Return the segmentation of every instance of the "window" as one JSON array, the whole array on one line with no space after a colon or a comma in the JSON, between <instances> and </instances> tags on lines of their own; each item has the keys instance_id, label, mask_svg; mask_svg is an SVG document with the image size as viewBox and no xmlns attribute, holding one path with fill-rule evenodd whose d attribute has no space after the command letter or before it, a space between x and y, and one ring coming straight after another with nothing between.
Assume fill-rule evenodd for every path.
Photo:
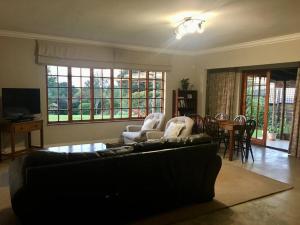
<instances>
[{"instance_id":1,"label":"window","mask_svg":"<svg viewBox=\"0 0 300 225\"><path fill-rule=\"evenodd\" d=\"M97 121L131 119L139 119L143 118L148 114L154 112L163 112L164 98L164 82L165 72L144 71L140 70L114 69L86 68L58 66L47 66L47 85L48 107L48 123L62 123L86 121Z\"/></svg>"}]
</instances>

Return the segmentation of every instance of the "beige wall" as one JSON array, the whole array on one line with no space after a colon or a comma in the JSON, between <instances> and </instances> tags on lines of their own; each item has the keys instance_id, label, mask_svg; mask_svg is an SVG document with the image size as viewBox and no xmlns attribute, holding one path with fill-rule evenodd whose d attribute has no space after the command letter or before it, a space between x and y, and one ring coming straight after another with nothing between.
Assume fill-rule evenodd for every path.
<instances>
[{"instance_id":1,"label":"beige wall","mask_svg":"<svg viewBox=\"0 0 300 225\"><path fill-rule=\"evenodd\" d=\"M46 84L45 67L36 64L34 55L35 49L35 40L1 37L0 37L0 44L1 48L0 53L0 88L7 87L14 87L41 88L41 99L42 117L45 122L47 117L46 94ZM113 139L118 138L127 124L134 124L142 122L113 122L85 124L63 125L55 125L49 126L44 122L45 144L48 145L54 145L58 143L85 142L108 139ZM171 118L172 96L172 90L179 88L179 82L182 77L189 77L195 88L200 86L198 84L197 69L194 57L184 56L173 56L171 60L172 70L167 74L166 83L166 96L165 109L167 118ZM4 138L4 145L8 144L7 138ZM34 144L37 140L37 133L34 137Z\"/></svg>"},{"instance_id":2,"label":"beige wall","mask_svg":"<svg viewBox=\"0 0 300 225\"><path fill-rule=\"evenodd\" d=\"M199 106L200 104L199 112L203 115L205 114L206 84L206 77L208 69L220 68L239 67L259 65L274 64L280 63L299 62L300 60L300 40L291 41L274 44L268 44L268 45L239 49L230 51L211 54L207 54L198 56L197 71L198 80L199 84L199 89L202 93L199 100ZM240 84L236 90L236 93L239 94L241 86ZM237 99L236 112L238 112L239 99ZM238 80L237 82L239 85L240 83Z\"/></svg>"}]
</instances>

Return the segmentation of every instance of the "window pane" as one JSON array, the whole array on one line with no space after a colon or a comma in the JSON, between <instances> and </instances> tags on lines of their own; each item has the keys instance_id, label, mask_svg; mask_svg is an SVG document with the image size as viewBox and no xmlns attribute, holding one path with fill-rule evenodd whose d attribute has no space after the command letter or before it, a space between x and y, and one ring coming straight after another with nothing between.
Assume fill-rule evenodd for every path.
<instances>
[{"instance_id":1,"label":"window pane","mask_svg":"<svg viewBox=\"0 0 300 225\"><path fill-rule=\"evenodd\" d=\"M58 88L48 88L48 98L58 98Z\"/></svg>"},{"instance_id":2,"label":"window pane","mask_svg":"<svg viewBox=\"0 0 300 225\"><path fill-rule=\"evenodd\" d=\"M103 94L102 96L102 89L94 89L94 97L97 98L102 98Z\"/></svg>"},{"instance_id":3,"label":"window pane","mask_svg":"<svg viewBox=\"0 0 300 225\"><path fill-rule=\"evenodd\" d=\"M73 98L77 98L81 96L81 90L82 89L78 88L73 87L72 90L72 96Z\"/></svg>"},{"instance_id":4,"label":"window pane","mask_svg":"<svg viewBox=\"0 0 300 225\"><path fill-rule=\"evenodd\" d=\"M102 69L94 69L93 72L94 77L102 77Z\"/></svg>"},{"instance_id":5,"label":"window pane","mask_svg":"<svg viewBox=\"0 0 300 225\"><path fill-rule=\"evenodd\" d=\"M59 98L68 98L68 88L60 88L58 89L59 93Z\"/></svg>"},{"instance_id":6,"label":"window pane","mask_svg":"<svg viewBox=\"0 0 300 225\"><path fill-rule=\"evenodd\" d=\"M90 98L90 88L88 87L83 87L82 90L82 97L85 98Z\"/></svg>"},{"instance_id":7,"label":"window pane","mask_svg":"<svg viewBox=\"0 0 300 225\"><path fill-rule=\"evenodd\" d=\"M48 87L58 87L58 85L57 76L48 76Z\"/></svg>"},{"instance_id":8,"label":"window pane","mask_svg":"<svg viewBox=\"0 0 300 225\"><path fill-rule=\"evenodd\" d=\"M129 108L129 99L122 99L122 108Z\"/></svg>"},{"instance_id":9,"label":"window pane","mask_svg":"<svg viewBox=\"0 0 300 225\"><path fill-rule=\"evenodd\" d=\"M73 76L80 76L80 68L76 67L72 67L71 70L72 77Z\"/></svg>"},{"instance_id":10,"label":"window pane","mask_svg":"<svg viewBox=\"0 0 300 225\"><path fill-rule=\"evenodd\" d=\"M149 79L155 79L155 72L151 72L150 70L149 75Z\"/></svg>"},{"instance_id":11,"label":"window pane","mask_svg":"<svg viewBox=\"0 0 300 225\"><path fill-rule=\"evenodd\" d=\"M119 119L117 118L121 118L121 110L119 109L115 109L114 112L114 118Z\"/></svg>"},{"instance_id":12,"label":"window pane","mask_svg":"<svg viewBox=\"0 0 300 225\"><path fill-rule=\"evenodd\" d=\"M58 116L57 111L48 111L48 118L49 122L57 122L58 120Z\"/></svg>"},{"instance_id":13,"label":"window pane","mask_svg":"<svg viewBox=\"0 0 300 225\"><path fill-rule=\"evenodd\" d=\"M138 117L139 113L139 109L132 109L132 117L136 117L134 118Z\"/></svg>"},{"instance_id":14,"label":"window pane","mask_svg":"<svg viewBox=\"0 0 300 225\"><path fill-rule=\"evenodd\" d=\"M81 78L79 77L72 77L72 87L81 87Z\"/></svg>"},{"instance_id":15,"label":"window pane","mask_svg":"<svg viewBox=\"0 0 300 225\"><path fill-rule=\"evenodd\" d=\"M111 117L111 111L109 110L103 110L103 119L110 119Z\"/></svg>"},{"instance_id":16,"label":"window pane","mask_svg":"<svg viewBox=\"0 0 300 225\"><path fill-rule=\"evenodd\" d=\"M153 80L149 80L149 85L148 89L151 90L155 89L154 88L154 84L155 85Z\"/></svg>"},{"instance_id":17,"label":"window pane","mask_svg":"<svg viewBox=\"0 0 300 225\"><path fill-rule=\"evenodd\" d=\"M121 96L121 89L114 89L114 98L120 98Z\"/></svg>"},{"instance_id":18,"label":"window pane","mask_svg":"<svg viewBox=\"0 0 300 225\"><path fill-rule=\"evenodd\" d=\"M58 108L58 99L52 99L48 98L48 110L50 111L59 109Z\"/></svg>"},{"instance_id":19,"label":"window pane","mask_svg":"<svg viewBox=\"0 0 300 225\"><path fill-rule=\"evenodd\" d=\"M122 89L122 98L128 98L129 96L129 89Z\"/></svg>"},{"instance_id":20,"label":"window pane","mask_svg":"<svg viewBox=\"0 0 300 225\"><path fill-rule=\"evenodd\" d=\"M121 79L114 79L114 88L121 88Z\"/></svg>"},{"instance_id":21,"label":"window pane","mask_svg":"<svg viewBox=\"0 0 300 225\"><path fill-rule=\"evenodd\" d=\"M67 110L68 108L68 99L64 98L60 98L58 101L58 107L61 111L62 109Z\"/></svg>"},{"instance_id":22,"label":"window pane","mask_svg":"<svg viewBox=\"0 0 300 225\"><path fill-rule=\"evenodd\" d=\"M111 96L111 89L103 89L103 97L106 98L110 98Z\"/></svg>"},{"instance_id":23,"label":"window pane","mask_svg":"<svg viewBox=\"0 0 300 225\"><path fill-rule=\"evenodd\" d=\"M122 109L122 118L128 118L129 116L129 110L127 109Z\"/></svg>"},{"instance_id":24,"label":"window pane","mask_svg":"<svg viewBox=\"0 0 300 225\"><path fill-rule=\"evenodd\" d=\"M90 78L87 78L83 77L82 80L82 87L90 87L91 86L90 83Z\"/></svg>"},{"instance_id":25,"label":"window pane","mask_svg":"<svg viewBox=\"0 0 300 225\"><path fill-rule=\"evenodd\" d=\"M129 88L129 80L122 80L122 88Z\"/></svg>"},{"instance_id":26,"label":"window pane","mask_svg":"<svg viewBox=\"0 0 300 225\"><path fill-rule=\"evenodd\" d=\"M110 109L111 107L111 103L110 99L103 99L103 108L106 109Z\"/></svg>"},{"instance_id":27,"label":"window pane","mask_svg":"<svg viewBox=\"0 0 300 225\"><path fill-rule=\"evenodd\" d=\"M163 78L162 74L164 73L161 72L156 72L156 79L162 79Z\"/></svg>"},{"instance_id":28,"label":"window pane","mask_svg":"<svg viewBox=\"0 0 300 225\"><path fill-rule=\"evenodd\" d=\"M111 88L111 80L107 78L104 78L102 82L103 82L103 88Z\"/></svg>"},{"instance_id":29,"label":"window pane","mask_svg":"<svg viewBox=\"0 0 300 225\"><path fill-rule=\"evenodd\" d=\"M102 103L103 105L102 100L103 99L94 99L94 109L101 109L102 107Z\"/></svg>"},{"instance_id":30,"label":"window pane","mask_svg":"<svg viewBox=\"0 0 300 225\"><path fill-rule=\"evenodd\" d=\"M57 66L47 66L47 74L50 75L57 75Z\"/></svg>"},{"instance_id":31,"label":"window pane","mask_svg":"<svg viewBox=\"0 0 300 225\"><path fill-rule=\"evenodd\" d=\"M139 78L139 71L137 70L132 70L132 78L134 79Z\"/></svg>"},{"instance_id":32,"label":"window pane","mask_svg":"<svg viewBox=\"0 0 300 225\"><path fill-rule=\"evenodd\" d=\"M73 109L72 112L72 120L76 120L74 121L78 120L76 121L81 120L81 110L77 109Z\"/></svg>"},{"instance_id":33,"label":"window pane","mask_svg":"<svg viewBox=\"0 0 300 225\"><path fill-rule=\"evenodd\" d=\"M102 88L102 79L100 78L94 78L94 88Z\"/></svg>"},{"instance_id":34,"label":"window pane","mask_svg":"<svg viewBox=\"0 0 300 225\"><path fill-rule=\"evenodd\" d=\"M109 69L104 69L103 72L103 77L111 77L111 70Z\"/></svg>"},{"instance_id":35,"label":"window pane","mask_svg":"<svg viewBox=\"0 0 300 225\"><path fill-rule=\"evenodd\" d=\"M59 111L59 121L68 121L68 114L67 110L63 110L65 111Z\"/></svg>"},{"instance_id":36,"label":"window pane","mask_svg":"<svg viewBox=\"0 0 300 225\"><path fill-rule=\"evenodd\" d=\"M139 78L147 79L146 78L146 71L140 71L140 75Z\"/></svg>"},{"instance_id":37,"label":"window pane","mask_svg":"<svg viewBox=\"0 0 300 225\"><path fill-rule=\"evenodd\" d=\"M88 68L82 68L81 71L81 75L84 76L90 77L90 69Z\"/></svg>"},{"instance_id":38,"label":"window pane","mask_svg":"<svg viewBox=\"0 0 300 225\"><path fill-rule=\"evenodd\" d=\"M114 108L120 108L121 106L121 99L114 99Z\"/></svg>"},{"instance_id":39,"label":"window pane","mask_svg":"<svg viewBox=\"0 0 300 225\"><path fill-rule=\"evenodd\" d=\"M68 74L68 67L66 67L58 66L58 75L60 75L67 76Z\"/></svg>"},{"instance_id":40,"label":"window pane","mask_svg":"<svg viewBox=\"0 0 300 225\"><path fill-rule=\"evenodd\" d=\"M60 87L68 87L68 77L64 76L58 76L58 82Z\"/></svg>"}]
</instances>

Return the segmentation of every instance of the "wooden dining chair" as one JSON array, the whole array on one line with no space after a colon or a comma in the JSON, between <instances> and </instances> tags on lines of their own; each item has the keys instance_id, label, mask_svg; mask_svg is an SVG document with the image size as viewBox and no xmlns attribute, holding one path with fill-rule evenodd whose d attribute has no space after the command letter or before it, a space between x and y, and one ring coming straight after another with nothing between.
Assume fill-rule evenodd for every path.
<instances>
[{"instance_id":1,"label":"wooden dining chair","mask_svg":"<svg viewBox=\"0 0 300 225\"><path fill-rule=\"evenodd\" d=\"M204 133L205 131L205 129L204 118L197 114L192 114L188 116L195 121L193 126L192 133L195 134Z\"/></svg>"},{"instance_id":2,"label":"wooden dining chair","mask_svg":"<svg viewBox=\"0 0 300 225\"><path fill-rule=\"evenodd\" d=\"M219 148L220 146L220 142L219 129L219 125L218 120L208 115L204 118L205 131L208 135L212 137L212 141L219 144Z\"/></svg>"},{"instance_id":3,"label":"wooden dining chair","mask_svg":"<svg viewBox=\"0 0 300 225\"><path fill-rule=\"evenodd\" d=\"M239 123L240 124L246 124L247 119L246 118L244 115L237 115L234 119L234 121Z\"/></svg>"},{"instance_id":4,"label":"wooden dining chair","mask_svg":"<svg viewBox=\"0 0 300 225\"><path fill-rule=\"evenodd\" d=\"M250 119L246 121L246 127L245 125L246 135L244 137L244 142L246 146L245 147L246 152L245 157L246 161L248 159L249 151L250 153L253 161L254 163L254 158L251 143L251 138L256 128L256 121L252 119Z\"/></svg>"},{"instance_id":5,"label":"wooden dining chair","mask_svg":"<svg viewBox=\"0 0 300 225\"><path fill-rule=\"evenodd\" d=\"M217 113L215 116L216 119L221 120L229 120L229 115L226 114L221 112L222 113Z\"/></svg>"}]
</instances>

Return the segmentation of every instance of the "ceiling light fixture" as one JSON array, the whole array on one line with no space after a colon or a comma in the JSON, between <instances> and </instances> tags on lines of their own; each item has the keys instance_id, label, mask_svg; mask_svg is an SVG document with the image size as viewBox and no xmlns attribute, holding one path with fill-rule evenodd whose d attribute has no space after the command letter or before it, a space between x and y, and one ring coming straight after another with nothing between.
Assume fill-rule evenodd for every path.
<instances>
[{"instance_id":1,"label":"ceiling light fixture","mask_svg":"<svg viewBox=\"0 0 300 225\"><path fill-rule=\"evenodd\" d=\"M176 39L181 39L184 35L188 34L197 33L202 33L204 30L203 22L204 24L205 20L201 19L200 19L189 17L185 17L181 23L176 27L175 31Z\"/></svg>"}]
</instances>

